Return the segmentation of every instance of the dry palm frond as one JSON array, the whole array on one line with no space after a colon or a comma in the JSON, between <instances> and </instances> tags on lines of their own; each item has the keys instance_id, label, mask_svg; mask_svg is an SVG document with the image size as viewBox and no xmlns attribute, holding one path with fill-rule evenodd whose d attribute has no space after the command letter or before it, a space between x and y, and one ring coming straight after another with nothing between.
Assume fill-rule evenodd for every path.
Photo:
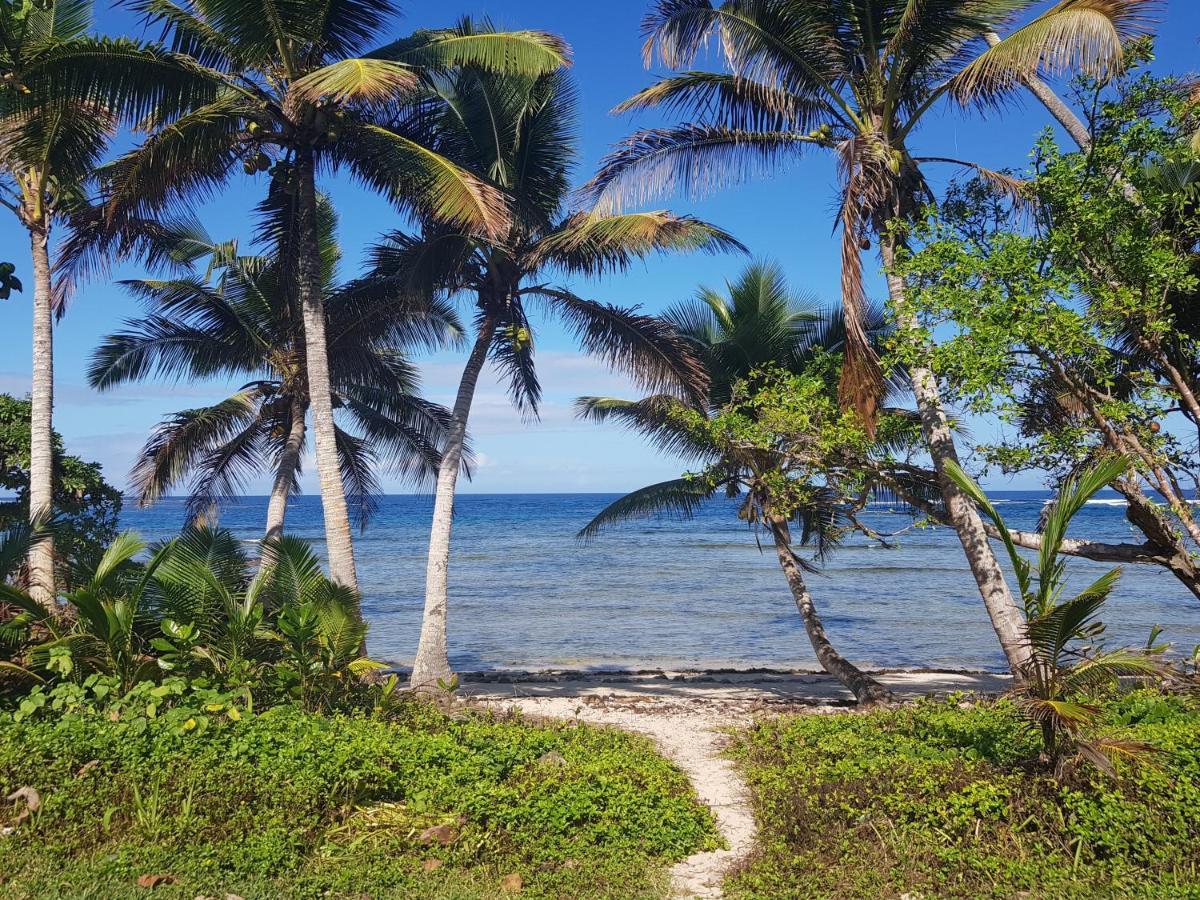
<instances>
[{"instance_id":1,"label":"dry palm frond","mask_svg":"<svg viewBox=\"0 0 1200 900\"><path fill-rule=\"evenodd\" d=\"M1061 0L1050 9L987 50L960 71L951 81L950 91L961 103L994 98L1018 86L1024 79L1042 72L1057 74L1068 71L1081 71L1104 81L1124 68L1124 43L1148 32L1153 20L1152 14L1160 5L1157 0Z\"/></svg>"},{"instance_id":2,"label":"dry palm frond","mask_svg":"<svg viewBox=\"0 0 1200 900\"><path fill-rule=\"evenodd\" d=\"M290 96L312 103L328 99L339 105L354 101L377 102L394 99L411 91L419 85L421 79L413 69L392 61L372 58L342 60L311 72L291 84L288 91Z\"/></svg>"}]
</instances>

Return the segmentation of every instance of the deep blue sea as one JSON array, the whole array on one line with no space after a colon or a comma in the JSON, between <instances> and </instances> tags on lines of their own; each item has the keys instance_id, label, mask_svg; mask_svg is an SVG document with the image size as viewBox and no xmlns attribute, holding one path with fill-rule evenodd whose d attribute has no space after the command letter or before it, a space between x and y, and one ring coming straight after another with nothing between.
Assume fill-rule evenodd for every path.
<instances>
[{"instance_id":1,"label":"deep blue sea","mask_svg":"<svg viewBox=\"0 0 1200 900\"><path fill-rule=\"evenodd\" d=\"M753 534L725 500L712 501L693 521L647 521L615 527L589 543L579 544L574 534L616 494L464 495L458 498L450 576L450 639L452 663L460 671L563 668L818 668L769 541L760 551ZM888 550L854 536L808 581L832 641L855 662L877 666L1003 669L1003 660L953 531L941 528L908 530ZM431 496L388 496L355 546L372 656L403 666L409 663L416 646L423 595L425 552L432 506ZM1161 568L1129 566L1106 611L1109 641L1141 644L1155 623L1182 653L1200 643L1200 603ZM1078 515L1072 534L1110 541L1141 541L1125 521L1120 500L1097 500ZM149 510L127 504L122 523L152 541L171 537L184 523L184 501L168 498ZM222 511L220 524L250 542L260 537L267 498L246 498ZM287 529L324 551L318 496L301 496L292 503ZM1015 527L1033 528L1046 496L1035 492L996 492L1000 509ZM880 531L896 531L909 523L904 514L879 508L867 518ZM1073 559L1068 566L1079 588L1109 566Z\"/></svg>"}]
</instances>

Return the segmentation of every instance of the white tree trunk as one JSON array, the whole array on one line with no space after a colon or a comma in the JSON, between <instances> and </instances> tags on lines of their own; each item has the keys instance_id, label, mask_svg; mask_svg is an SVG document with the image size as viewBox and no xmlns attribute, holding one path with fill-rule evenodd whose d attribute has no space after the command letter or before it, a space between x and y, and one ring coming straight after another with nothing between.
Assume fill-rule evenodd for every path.
<instances>
[{"instance_id":1,"label":"white tree trunk","mask_svg":"<svg viewBox=\"0 0 1200 900\"><path fill-rule=\"evenodd\" d=\"M279 459L268 507L264 540L269 541L282 537L285 524L287 505L295 478L300 469L305 433L306 404L299 392L294 391L290 406L290 420L289 432Z\"/></svg>"},{"instance_id":2,"label":"white tree trunk","mask_svg":"<svg viewBox=\"0 0 1200 900\"><path fill-rule=\"evenodd\" d=\"M45 224L30 226L34 285L33 304L33 341L31 407L31 434L29 504L30 522L35 523L48 519L53 513L53 328L52 287L49 254L49 227ZM54 547L51 536L35 542L29 552L30 592L34 599L48 609L55 609Z\"/></svg>"},{"instance_id":3,"label":"white tree trunk","mask_svg":"<svg viewBox=\"0 0 1200 900\"><path fill-rule=\"evenodd\" d=\"M452 675L448 655L447 631L448 571L456 482L460 470L467 425L477 381L486 361L496 328L495 320L486 317L482 322L459 385L451 422L438 473L427 563L425 600L418 647L409 684L416 690L431 691L436 689L438 680L448 681Z\"/></svg>"},{"instance_id":4,"label":"white tree trunk","mask_svg":"<svg viewBox=\"0 0 1200 900\"><path fill-rule=\"evenodd\" d=\"M325 328L325 313L321 282L321 264L317 233L317 216L314 167L311 155L297 154L295 169L298 179L299 200L298 221L300 240L298 291L301 303L305 336L306 365L317 469L321 492L329 571L332 580L357 592L358 588L351 530L337 450Z\"/></svg>"},{"instance_id":5,"label":"white tree trunk","mask_svg":"<svg viewBox=\"0 0 1200 900\"><path fill-rule=\"evenodd\" d=\"M954 440L940 397L936 376L926 365L913 365L910 372L924 437L938 476L949 519L959 538L991 622L1015 679L1022 680L1031 656L1025 635L1023 615L1014 598L991 546L983 523L974 504L943 471L947 460L959 461ZM886 237L881 243L881 253L886 267L889 295L900 332L911 335L917 332L917 318L906 305L904 281L890 272L894 259L894 246Z\"/></svg>"}]
</instances>

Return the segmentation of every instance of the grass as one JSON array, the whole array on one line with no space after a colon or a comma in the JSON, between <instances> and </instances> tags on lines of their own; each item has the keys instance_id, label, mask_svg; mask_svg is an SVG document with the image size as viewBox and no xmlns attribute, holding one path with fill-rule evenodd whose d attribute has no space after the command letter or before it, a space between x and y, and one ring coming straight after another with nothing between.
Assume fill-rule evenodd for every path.
<instances>
[{"instance_id":1,"label":"grass","mask_svg":"<svg viewBox=\"0 0 1200 900\"><path fill-rule=\"evenodd\" d=\"M153 889L153 897L246 897L497 898L521 885L521 896L555 898L647 898L664 896L668 864L718 842L711 816L696 800L685 777L638 737L610 730L568 725L549 726L479 717L452 719L418 706L392 722L369 716L313 715L282 707L192 732L158 722L136 728L95 711L0 725L0 792L33 785L44 798L40 811L0 841L0 897L124 897L152 891L136 886L142 876L164 876ZM445 844L421 834L440 825ZM11 823L16 808L0 809L0 824Z\"/></svg>"},{"instance_id":2,"label":"grass","mask_svg":"<svg viewBox=\"0 0 1200 900\"><path fill-rule=\"evenodd\" d=\"M1106 705L1103 732L1149 742L1159 750L1144 760L1120 765L1120 779L1109 779L1081 763L1058 782L1028 762L1037 755L1037 741L1009 702L968 707L934 702L858 715L788 717L762 724L743 735L734 749L751 786L760 833L760 848L726 888L728 898L756 898L1015 897L1062 898L1143 897L1200 897L1200 712L1194 703L1150 693L1136 693Z\"/></svg>"}]
</instances>

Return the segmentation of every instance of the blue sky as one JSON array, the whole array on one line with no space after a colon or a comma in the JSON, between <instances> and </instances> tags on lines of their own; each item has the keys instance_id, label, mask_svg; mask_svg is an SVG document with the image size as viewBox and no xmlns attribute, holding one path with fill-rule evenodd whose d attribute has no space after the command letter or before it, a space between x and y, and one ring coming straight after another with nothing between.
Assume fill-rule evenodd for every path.
<instances>
[{"instance_id":1,"label":"blue sky","mask_svg":"<svg viewBox=\"0 0 1200 900\"><path fill-rule=\"evenodd\" d=\"M482 492L622 491L679 474L680 466L619 429L576 422L570 404L578 394L634 395L629 384L578 353L560 329L545 324L537 332L538 361L546 397L540 422L525 425L508 405L502 388L491 374L480 383L471 428L481 464L467 490ZM608 110L653 79L641 62L639 27L646 0L613 0L599 5L557 0L469 0L463 6L410 2L396 32L449 24L461 14L489 15L501 26L558 32L571 43L580 97L581 161L576 180L584 182L608 146L651 118L613 117ZM169 412L214 401L238 388L236 383L179 384L145 383L98 395L86 386L84 372L97 340L140 310L117 284L88 284L57 329L56 423L70 451L102 463L109 479L122 486L136 453L152 428ZM775 175L700 199L676 197L653 204L695 214L732 231L755 255L780 260L794 284L832 304L838 297L839 244L831 229L835 171L828 156L812 155ZM1025 99L1005 112L966 117L948 105L930 118L911 143L916 151L971 159L992 168L1021 167L1036 136L1049 122L1042 108ZM745 262L740 256L655 257L624 275L572 284L584 296L656 311L691 294L698 284L719 285ZM364 251L379 233L402 224L389 206L343 178L324 184L340 212L346 274L354 274ZM28 389L30 365L30 296L17 294L0 305L0 390L23 395ZM1191 0L1168 0L1159 31L1156 71L1190 72L1197 69L1200 5ZM200 215L214 237L247 237L249 210L266 189L265 176L247 177L237 172L224 195L203 208ZM464 355L444 353L420 359L425 396L450 403ZM17 264L19 275L28 276L27 238L10 216L0 220L0 256ZM142 33L134 17L100 0L96 28L107 33ZM1036 475L1012 483L992 482L995 487L1038 487ZM306 491L316 491L311 464L302 483ZM248 485L248 493L266 493L266 478ZM384 477L388 490L408 489Z\"/></svg>"}]
</instances>

